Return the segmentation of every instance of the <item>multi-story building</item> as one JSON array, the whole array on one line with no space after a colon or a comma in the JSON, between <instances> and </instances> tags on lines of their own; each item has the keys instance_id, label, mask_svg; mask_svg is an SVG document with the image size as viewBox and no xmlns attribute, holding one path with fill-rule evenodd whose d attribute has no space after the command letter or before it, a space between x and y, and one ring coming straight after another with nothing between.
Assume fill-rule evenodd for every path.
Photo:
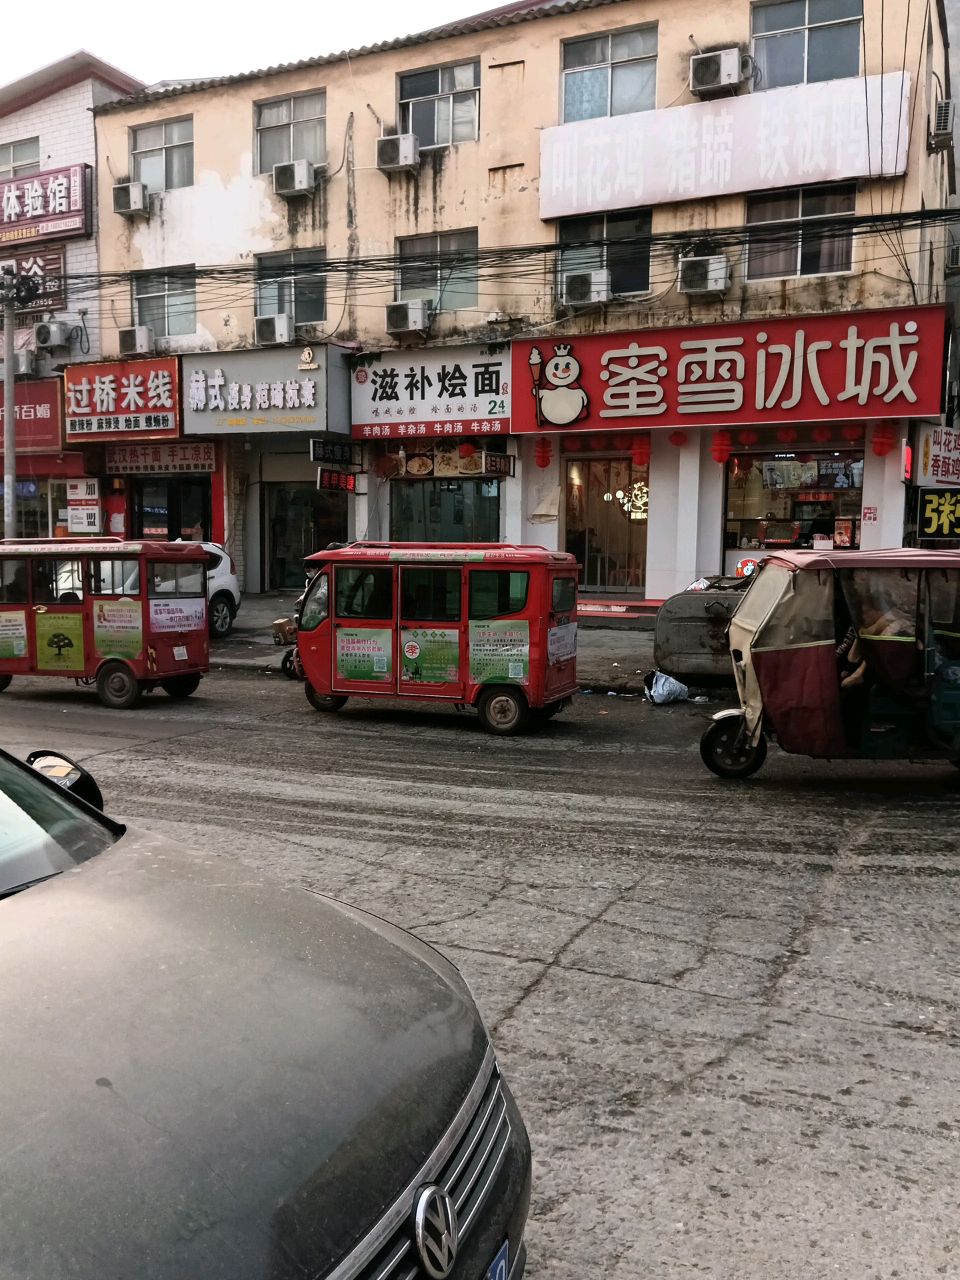
<instances>
[{"instance_id":1,"label":"multi-story building","mask_svg":"<svg viewBox=\"0 0 960 1280\"><path fill-rule=\"evenodd\" d=\"M915 422L939 422L943 386L945 227L939 216L954 188L944 8L891 0L883 8L859 0L677 0L665 8L648 0L522 0L476 18L382 45L261 71L145 91L97 108L101 254L104 352L182 357L183 420L132 418L133 432L89 401L76 408L79 431L114 433L107 470L126 486L128 528L226 537L252 591L299 583L301 554L343 537L536 541L577 553L587 595L659 598L764 546L827 539L866 546L899 544L905 534L901 450ZM348 491L335 466L319 483L307 440L350 433L363 447L365 471Z\"/></svg>"},{"instance_id":2,"label":"multi-story building","mask_svg":"<svg viewBox=\"0 0 960 1280\"><path fill-rule=\"evenodd\" d=\"M80 51L0 88L0 269L11 269L36 286L20 311L15 337L16 359L18 535L45 536L67 531L67 478L82 476L83 456L62 450L61 391L57 372L70 362L99 356L100 314L96 231L97 209L93 174L97 158L92 109L110 99L142 89L141 83L87 53Z\"/></svg>"}]
</instances>

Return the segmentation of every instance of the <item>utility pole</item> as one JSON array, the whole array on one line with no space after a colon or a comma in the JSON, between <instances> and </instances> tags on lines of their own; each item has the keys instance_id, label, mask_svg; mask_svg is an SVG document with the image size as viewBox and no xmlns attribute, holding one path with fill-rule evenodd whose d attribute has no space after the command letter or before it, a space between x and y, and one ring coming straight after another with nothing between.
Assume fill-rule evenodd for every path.
<instances>
[{"instance_id":1,"label":"utility pole","mask_svg":"<svg viewBox=\"0 0 960 1280\"><path fill-rule=\"evenodd\" d=\"M2 277L4 351L3 406L4 496L4 538L15 538L17 534L16 511L16 426L14 360L14 335L16 319L17 279L15 269L5 266Z\"/></svg>"}]
</instances>

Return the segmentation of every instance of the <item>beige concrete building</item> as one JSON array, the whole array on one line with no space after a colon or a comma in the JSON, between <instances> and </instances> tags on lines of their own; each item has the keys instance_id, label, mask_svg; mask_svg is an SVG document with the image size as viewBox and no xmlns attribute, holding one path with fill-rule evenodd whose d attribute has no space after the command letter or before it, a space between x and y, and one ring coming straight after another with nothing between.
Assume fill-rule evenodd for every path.
<instances>
[{"instance_id":1,"label":"beige concrete building","mask_svg":"<svg viewBox=\"0 0 960 1280\"><path fill-rule=\"evenodd\" d=\"M950 93L943 9L887 0L883 30L875 0L674 0L572 0L558 4L521 2L417 37L250 74L155 88L96 110L101 269L117 277L102 293L104 354L146 346L183 358L184 432L218 442L208 530L227 538L253 590L294 584L301 554L333 536L531 540L576 551L584 566L584 589L601 597L660 597L762 545L827 535L878 546L904 537L899 443L934 398L923 359L889 400L879 367L851 365L819 394L848 327L821 330L821 357L810 357L813 329L794 320L944 303L946 228L933 215L953 193L953 155L944 138ZM368 469L354 493L318 491L304 435L351 430L348 390ZM709 325L734 365L692 368L692 382L731 385L711 398L674 385L674 343L702 338ZM166 502L171 533L180 527L178 485L203 483L141 472L130 482L132 527ZM774 377L761 395L757 363L786 342L810 377L792 402ZM890 342L890 323L921 325L908 340L926 353L940 314L876 318L862 340ZM584 404L554 394L556 346L577 358ZM322 411L302 404L303 363L323 365ZM869 423L890 418L894 444L874 452ZM397 399L372 403L393 372ZM917 352L893 345L883 359L908 361ZM630 376L611 358L637 349ZM285 388L273 404L256 385ZM346 355L384 351L357 366ZM506 451L514 474L490 458ZM114 474L128 457L114 449Z\"/></svg>"}]
</instances>

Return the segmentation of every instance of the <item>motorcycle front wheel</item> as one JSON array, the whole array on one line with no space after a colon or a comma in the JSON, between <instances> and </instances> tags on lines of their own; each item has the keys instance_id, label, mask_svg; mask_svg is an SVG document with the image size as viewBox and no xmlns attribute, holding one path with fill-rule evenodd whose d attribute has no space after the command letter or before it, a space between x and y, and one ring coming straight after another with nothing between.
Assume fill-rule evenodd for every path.
<instances>
[{"instance_id":1,"label":"motorcycle front wheel","mask_svg":"<svg viewBox=\"0 0 960 1280\"><path fill-rule=\"evenodd\" d=\"M742 717L731 716L713 722L703 734L700 744L700 755L707 768L717 776L724 779L745 779L759 770L765 761L767 754L767 742L762 732L754 745L745 740Z\"/></svg>"}]
</instances>

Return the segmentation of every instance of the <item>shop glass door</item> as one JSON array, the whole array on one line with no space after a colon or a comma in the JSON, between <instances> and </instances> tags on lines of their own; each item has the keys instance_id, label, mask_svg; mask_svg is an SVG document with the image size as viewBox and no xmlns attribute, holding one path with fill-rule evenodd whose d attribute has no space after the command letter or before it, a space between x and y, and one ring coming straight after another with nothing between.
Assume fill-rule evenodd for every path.
<instances>
[{"instance_id":1,"label":"shop glass door","mask_svg":"<svg viewBox=\"0 0 960 1280\"><path fill-rule=\"evenodd\" d=\"M177 478L158 476L136 478L134 482L132 532L134 537L150 538L168 541L211 541L211 481L209 476Z\"/></svg>"},{"instance_id":2,"label":"shop glass door","mask_svg":"<svg viewBox=\"0 0 960 1280\"><path fill-rule=\"evenodd\" d=\"M495 479L431 479L394 479L391 483L390 506L390 540L398 542L497 542L500 538L500 482Z\"/></svg>"},{"instance_id":3,"label":"shop glass door","mask_svg":"<svg viewBox=\"0 0 960 1280\"><path fill-rule=\"evenodd\" d=\"M400 569L399 600L398 692L417 697L463 697L461 656L464 651L462 616L462 572L460 568L406 567Z\"/></svg>"},{"instance_id":4,"label":"shop glass door","mask_svg":"<svg viewBox=\"0 0 960 1280\"><path fill-rule=\"evenodd\" d=\"M328 547L330 543L346 541L347 532L347 493L317 490L315 484L305 483L267 483L268 541L267 553L268 573L267 589L280 590L291 588L302 590L305 579L304 558Z\"/></svg>"},{"instance_id":5,"label":"shop glass door","mask_svg":"<svg viewBox=\"0 0 960 1280\"><path fill-rule=\"evenodd\" d=\"M566 531L565 550L575 556L581 568L580 587L583 591L601 591L643 594L645 584L649 466L636 466L629 457L606 459L572 459L566 463Z\"/></svg>"}]
</instances>

